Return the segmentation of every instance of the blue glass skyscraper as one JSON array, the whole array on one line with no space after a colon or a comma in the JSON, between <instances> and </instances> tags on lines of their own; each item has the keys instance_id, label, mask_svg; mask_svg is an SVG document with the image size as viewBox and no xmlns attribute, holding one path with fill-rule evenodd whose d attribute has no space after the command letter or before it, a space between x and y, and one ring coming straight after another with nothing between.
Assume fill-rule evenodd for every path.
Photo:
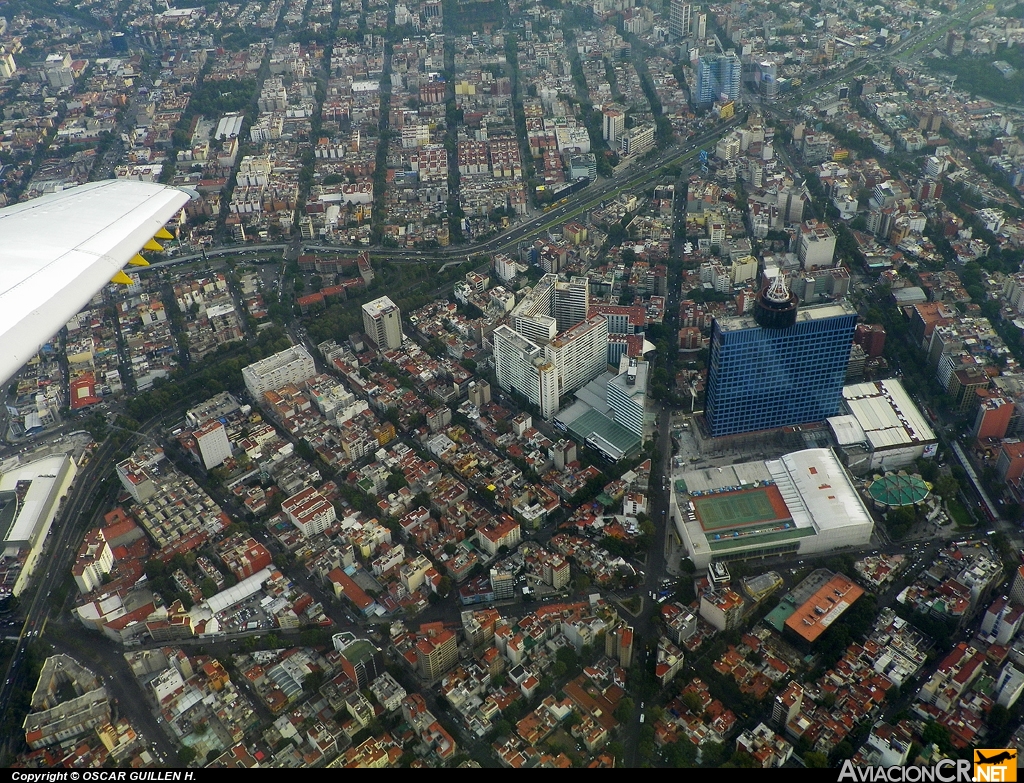
<instances>
[{"instance_id":1,"label":"blue glass skyscraper","mask_svg":"<svg viewBox=\"0 0 1024 783\"><path fill-rule=\"evenodd\" d=\"M730 50L723 54L712 53L700 56L697 63L694 103L700 106L708 106L723 97L734 101L739 98L741 78L741 61L734 51Z\"/></svg>"},{"instance_id":2,"label":"blue glass skyscraper","mask_svg":"<svg viewBox=\"0 0 1024 783\"><path fill-rule=\"evenodd\" d=\"M775 283L760 294L753 314L716 320L713 327L705 411L705 419L713 437L771 429L820 421L837 413L850 354L857 317L856 310L846 302L797 309L796 300L778 277Z\"/></svg>"}]
</instances>

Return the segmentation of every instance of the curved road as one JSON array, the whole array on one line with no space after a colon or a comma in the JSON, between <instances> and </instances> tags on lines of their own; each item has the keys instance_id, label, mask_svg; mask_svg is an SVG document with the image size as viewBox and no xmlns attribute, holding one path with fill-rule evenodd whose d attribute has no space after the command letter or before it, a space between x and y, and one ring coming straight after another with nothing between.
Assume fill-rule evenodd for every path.
<instances>
[{"instance_id":1,"label":"curved road","mask_svg":"<svg viewBox=\"0 0 1024 783\"><path fill-rule=\"evenodd\" d=\"M430 250L416 250L401 248L374 248L371 252L378 255L386 255L389 261L420 262L443 262L480 253L495 253L515 248L524 239L563 223L605 201L622 191L640 187L661 176L660 168L680 163L697 156L701 148L716 141L739 123L741 119L737 116L691 140L682 148L676 145L659 153L641 167L633 166L610 179L599 180L566 203L510 228L506 231L483 241ZM267 251L286 251L300 246L304 249L355 257L366 249L295 241L288 243L225 246L203 252L169 258L152 263L149 267L136 268L136 272L204 260L209 258Z\"/></svg>"}]
</instances>

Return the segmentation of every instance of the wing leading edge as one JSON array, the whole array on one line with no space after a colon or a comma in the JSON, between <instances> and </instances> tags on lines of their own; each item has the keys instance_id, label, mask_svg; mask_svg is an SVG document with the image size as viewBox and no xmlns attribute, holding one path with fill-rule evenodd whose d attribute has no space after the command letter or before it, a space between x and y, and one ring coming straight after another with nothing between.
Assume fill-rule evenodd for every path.
<instances>
[{"instance_id":1,"label":"wing leading edge","mask_svg":"<svg viewBox=\"0 0 1024 783\"><path fill-rule=\"evenodd\" d=\"M0 210L0 383L5 383L15 373L141 250L187 202L190 196L179 189L157 184L115 180L92 183Z\"/></svg>"}]
</instances>

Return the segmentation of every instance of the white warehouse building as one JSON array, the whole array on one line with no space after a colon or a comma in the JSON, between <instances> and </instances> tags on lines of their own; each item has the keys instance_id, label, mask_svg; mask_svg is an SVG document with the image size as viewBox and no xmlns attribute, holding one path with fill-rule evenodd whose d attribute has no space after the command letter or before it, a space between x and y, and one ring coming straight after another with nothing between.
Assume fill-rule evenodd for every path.
<instances>
[{"instance_id":1,"label":"white warehouse building","mask_svg":"<svg viewBox=\"0 0 1024 783\"><path fill-rule=\"evenodd\" d=\"M828 418L827 423L845 464L852 473L859 475L896 470L910 466L920 457L931 458L936 454L938 440L936 435L898 379L889 379L880 381L858 383L845 386L842 392L841 415Z\"/></svg>"}]
</instances>

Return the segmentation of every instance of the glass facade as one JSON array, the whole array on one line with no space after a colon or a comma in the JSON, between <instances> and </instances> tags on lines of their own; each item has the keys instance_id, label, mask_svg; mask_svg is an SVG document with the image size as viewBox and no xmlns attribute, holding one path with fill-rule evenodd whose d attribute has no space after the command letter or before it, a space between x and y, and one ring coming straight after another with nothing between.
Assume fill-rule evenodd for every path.
<instances>
[{"instance_id":1,"label":"glass facade","mask_svg":"<svg viewBox=\"0 0 1024 783\"><path fill-rule=\"evenodd\" d=\"M715 322L711 343L705 417L713 437L756 431L820 421L837 413L858 314L848 305L843 303L815 308L801 308L794 325L781 329L766 329L757 325L752 318L740 317Z\"/></svg>"},{"instance_id":2,"label":"glass facade","mask_svg":"<svg viewBox=\"0 0 1024 783\"><path fill-rule=\"evenodd\" d=\"M739 98L742 65L740 60L732 50L724 54L709 54L701 56L698 60L696 86L696 103L700 105L709 105L723 96L730 100L735 100Z\"/></svg>"}]
</instances>

